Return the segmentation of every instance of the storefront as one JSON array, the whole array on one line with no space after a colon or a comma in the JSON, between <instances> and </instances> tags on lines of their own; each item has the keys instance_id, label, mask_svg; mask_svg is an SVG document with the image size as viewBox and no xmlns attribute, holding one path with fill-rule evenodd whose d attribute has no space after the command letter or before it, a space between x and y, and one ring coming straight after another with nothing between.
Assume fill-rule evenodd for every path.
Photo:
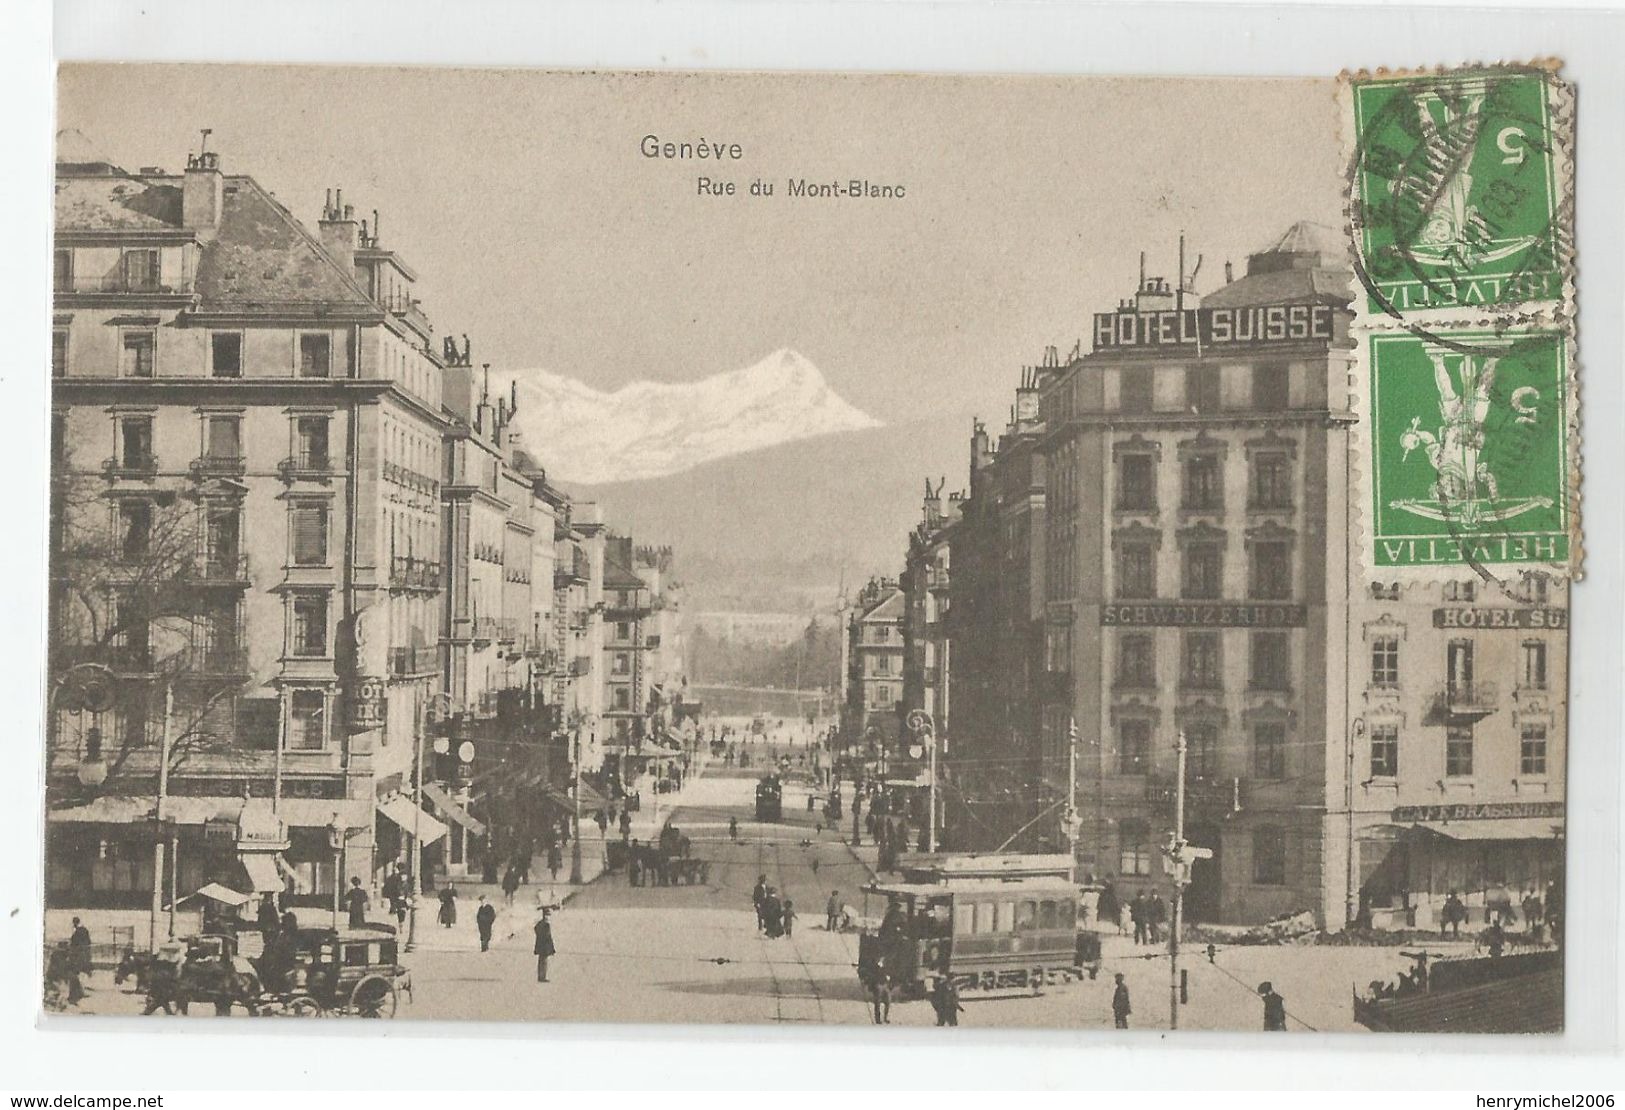
<instances>
[{"instance_id":1,"label":"storefront","mask_svg":"<svg viewBox=\"0 0 1625 1110\"><path fill-rule=\"evenodd\" d=\"M1375 929L1438 928L1444 903L1453 892L1468 907L1468 927L1481 927L1495 908L1518 907L1528 893L1544 899L1548 885L1563 878L1565 811L1562 802L1491 802L1396 807L1384 823L1367 826L1358 833L1361 908Z\"/></svg>"}]
</instances>

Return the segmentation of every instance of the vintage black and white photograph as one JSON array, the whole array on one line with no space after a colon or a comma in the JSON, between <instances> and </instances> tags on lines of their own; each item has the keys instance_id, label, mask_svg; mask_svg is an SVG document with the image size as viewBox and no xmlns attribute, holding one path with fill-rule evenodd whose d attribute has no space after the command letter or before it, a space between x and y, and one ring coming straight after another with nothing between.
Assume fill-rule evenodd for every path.
<instances>
[{"instance_id":1,"label":"vintage black and white photograph","mask_svg":"<svg viewBox=\"0 0 1625 1110\"><path fill-rule=\"evenodd\" d=\"M1545 62L1301 77L1057 77L67 63L58 70L52 256L42 998L48 1024L90 1014L182 1029L223 1018L1035 1028L1319 1034L1563 1032L1570 595L1583 596L1573 183L1576 87Z\"/></svg>"}]
</instances>

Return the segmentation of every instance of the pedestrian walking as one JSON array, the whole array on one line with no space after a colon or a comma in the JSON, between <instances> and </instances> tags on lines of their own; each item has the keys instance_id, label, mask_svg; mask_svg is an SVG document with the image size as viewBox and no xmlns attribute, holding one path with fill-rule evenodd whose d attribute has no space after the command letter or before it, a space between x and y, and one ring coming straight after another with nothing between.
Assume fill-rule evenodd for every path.
<instances>
[{"instance_id":1,"label":"pedestrian walking","mask_svg":"<svg viewBox=\"0 0 1625 1110\"><path fill-rule=\"evenodd\" d=\"M75 1005L84 997L84 990L79 978L74 956L70 943L65 941L59 941L51 953L46 968L46 985L61 984L66 992L66 1004Z\"/></svg>"},{"instance_id":2,"label":"pedestrian walking","mask_svg":"<svg viewBox=\"0 0 1625 1110\"><path fill-rule=\"evenodd\" d=\"M489 950L497 912L494 905L490 903L485 895L480 895L478 907L475 918L482 953ZM511 906L511 894L509 897Z\"/></svg>"},{"instance_id":3,"label":"pedestrian walking","mask_svg":"<svg viewBox=\"0 0 1625 1110\"><path fill-rule=\"evenodd\" d=\"M831 890L826 906L826 927L828 932L834 932L838 929L841 911L841 907L838 890Z\"/></svg>"},{"instance_id":4,"label":"pedestrian walking","mask_svg":"<svg viewBox=\"0 0 1625 1110\"><path fill-rule=\"evenodd\" d=\"M792 900L787 897L783 900L782 913L783 936L789 937L793 935L793 924L796 916Z\"/></svg>"},{"instance_id":5,"label":"pedestrian walking","mask_svg":"<svg viewBox=\"0 0 1625 1110\"><path fill-rule=\"evenodd\" d=\"M69 943L72 966L76 974L90 975L92 968L91 950L92 942L89 930L78 917L73 917Z\"/></svg>"},{"instance_id":6,"label":"pedestrian walking","mask_svg":"<svg viewBox=\"0 0 1625 1110\"><path fill-rule=\"evenodd\" d=\"M456 895L454 885L448 884L439 894L440 907L438 917L440 924L445 928L451 928L456 924L457 914Z\"/></svg>"},{"instance_id":7,"label":"pedestrian walking","mask_svg":"<svg viewBox=\"0 0 1625 1110\"><path fill-rule=\"evenodd\" d=\"M958 989L948 976L940 976L936 979L931 996L931 1002L937 1017L937 1026L958 1027L958 1015L964 1009L960 1001Z\"/></svg>"},{"instance_id":8,"label":"pedestrian walking","mask_svg":"<svg viewBox=\"0 0 1625 1110\"><path fill-rule=\"evenodd\" d=\"M1497 959L1501 957L1505 948L1505 933L1500 921L1496 920L1492 922L1487 932L1487 946L1491 959Z\"/></svg>"},{"instance_id":9,"label":"pedestrian walking","mask_svg":"<svg viewBox=\"0 0 1625 1110\"><path fill-rule=\"evenodd\" d=\"M352 877L350 888L345 897L346 906L348 911L348 923L353 929L367 925L366 913L371 903L367 893L362 887L360 877Z\"/></svg>"},{"instance_id":10,"label":"pedestrian walking","mask_svg":"<svg viewBox=\"0 0 1625 1110\"><path fill-rule=\"evenodd\" d=\"M1286 1012L1283 997L1275 991L1271 982L1266 981L1259 984L1257 992L1263 1000L1263 1027L1265 1031L1287 1031Z\"/></svg>"},{"instance_id":11,"label":"pedestrian walking","mask_svg":"<svg viewBox=\"0 0 1625 1110\"><path fill-rule=\"evenodd\" d=\"M506 905L511 908L514 904L516 893L520 885L519 872L515 864L510 864L503 877L501 887ZM481 895L481 902L486 901Z\"/></svg>"},{"instance_id":12,"label":"pedestrian walking","mask_svg":"<svg viewBox=\"0 0 1625 1110\"><path fill-rule=\"evenodd\" d=\"M1149 942L1153 945L1160 944L1163 939L1162 929L1168 918L1168 905L1161 895L1156 895L1149 899L1148 904L1149 917L1148 928Z\"/></svg>"},{"instance_id":13,"label":"pedestrian walking","mask_svg":"<svg viewBox=\"0 0 1625 1110\"><path fill-rule=\"evenodd\" d=\"M272 894L264 893L256 910L256 921L263 938L268 941L278 930L279 916Z\"/></svg>"},{"instance_id":14,"label":"pedestrian walking","mask_svg":"<svg viewBox=\"0 0 1625 1110\"><path fill-rule=\"evenodd\" d=\"M756 914L758 931L765 930L764 906L768 889L765 873L758 877L752 896Z\"/></svg>"},{"instance_id":15,"label":"pedestrian walking","mask_svg":"<svg viewBox=\"0 0 1625 1110\"><path fill-rule=\"evenodd\" d=\"M1129 991L1123 973L1116 973L1115 978L1115 984L1112 1002L1112 1008L1115 1028L1125 1029L1129 1027L1128 1019L1131 1012L1131 1007Z\"/></svg>"},{"instance_id":16,"label":"pedestrian walking","mask_svg":"<svg viewBox=\"0 0 1625 1110\"><path fill-rule=\"evenodd\" d=\"M550 919L550 910L544 908L542 914L536 923L534 929L535 940L533 950L537 960L537 981L543 983L548 982L548 966L549 960L556 950L554 944Z\"/></svg>"},{"instance_id":17,"label":"pedestrian walking","mask_svg":"<svg viewBox=\"0 0 1625 1110\"><path fill-rule=\"evenodd\" d=\"M783 906L774 887L769 886L764 897L761 914L766 935L770 938L775 939L784 935L783 915Z\"/></svg>"},{"instance_id":18,"label":"pedestrian walking","mask_svg":"<svg viewBox=\"0 0 1625 1110\"><path fill-rule=\"evenodd\" d=\"M889 1015L893 992L889 974L884 968L875 968L866 981L873 1012L874 1024L890 1024Z\"/></svg>"},{"instance_id":19,"label":"pedestrian walking","mask_svg":"<svg viewBox=\"0 0 1625 1110\"><path fill-rule=\"evenodd\" d=\"M1130 905L1130 915L1133 925L1133 940L1136 945L1146 944L1147 936L1148 917L1147 900L1143 891L1136 893Z\"/></svg>"},{"instance_id":20,"label":"pedestrian walking","mask_svg":"<svg viewBox=\"0 0 1625 1110\"><path fill-rule=\"evenodd\" d=\"M1468 915L1466 907L1455 891L1451 891L1444 905L1441 923L1441 937L1448 930L1453 937L1459 937L1461 923L1466 921Z\"/></svg>"},{"instance_id":21,"label":"pedestrian walking","mask_svg":"<svg viewBox=\"0 0 1625 1110\"><path fill-rule=\"evenodd\" d=\"M560 870L562 869L562 854L559 845L553 844L547 848L547 863L553 883L557 883Z\"/></svg>"}]
</instances>

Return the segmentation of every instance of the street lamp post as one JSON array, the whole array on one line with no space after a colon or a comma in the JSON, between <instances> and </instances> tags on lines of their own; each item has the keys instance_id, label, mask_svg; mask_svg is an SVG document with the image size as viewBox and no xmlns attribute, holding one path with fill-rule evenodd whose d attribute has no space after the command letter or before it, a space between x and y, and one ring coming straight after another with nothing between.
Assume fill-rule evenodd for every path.
<instances>
[{"instance_id":1,"label":"street lamp post","mask_svg":"<svg viewBox=\"0 0 1625 1110\"><path fill-rule=\"evenodd\" d=\"M337 931L340 921L340 908L343 888L342 877L342 854L346 829L340 823L340 815L336 812L327 829L329 846L333 860L333 872L332 927Z\"/></svg>"}]
</instances>

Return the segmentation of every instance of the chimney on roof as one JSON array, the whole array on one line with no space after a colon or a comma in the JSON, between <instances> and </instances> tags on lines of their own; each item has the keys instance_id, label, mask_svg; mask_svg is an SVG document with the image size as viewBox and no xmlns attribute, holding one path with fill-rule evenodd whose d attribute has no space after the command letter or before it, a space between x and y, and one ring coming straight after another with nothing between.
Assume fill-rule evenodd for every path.
<instances>
[{"instance_id":1,"label":"chimney on roof","mask_svg":"<svg viewBox=\"0 0 1625 1110\"><path fill-rule=\"evenodd\" d=\"M186 228L211 234L218 229L223 211L223 174L220 168L218 153L204 150L188 157L182 185L182 222ZM204 131L205 142L209 132Z\"/></svg>"},{"instance_id":2,"label":"chimney on roof","mask_svg":"<svg viewBox=\"0 0 1625 1110\"><path fill-rule=\"evenodd\" d=\"M354 218L353 206L345 205L342 198L342 188L331 191L318 225L322 245L346 273L354 275L355 271L354 258L358 243L359 226Z\"/></svg>"}]
</instances>

